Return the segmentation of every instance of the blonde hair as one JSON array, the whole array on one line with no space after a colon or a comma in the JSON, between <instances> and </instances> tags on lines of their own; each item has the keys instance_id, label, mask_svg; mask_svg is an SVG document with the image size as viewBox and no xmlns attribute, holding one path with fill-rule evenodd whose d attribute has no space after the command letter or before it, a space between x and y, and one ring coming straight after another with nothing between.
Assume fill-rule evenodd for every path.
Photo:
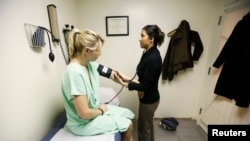
<instances>
[{"instance_id":1,"label":"blonde hair","mask_svg":"<svg viewBox=\"0 0 250 141\"><path fill-rule=\"evenodd\" d=\"M75 57L77 53L81 53L83 48L85 47L91 50L95 50L97 48L102 46L104 42L104 39L99 35L93 31L92 31L88 29L85 29L80 31L76 30L71 31L69 41L69 51L70 59L74 58Z\"/></svg>"}]
</instances>

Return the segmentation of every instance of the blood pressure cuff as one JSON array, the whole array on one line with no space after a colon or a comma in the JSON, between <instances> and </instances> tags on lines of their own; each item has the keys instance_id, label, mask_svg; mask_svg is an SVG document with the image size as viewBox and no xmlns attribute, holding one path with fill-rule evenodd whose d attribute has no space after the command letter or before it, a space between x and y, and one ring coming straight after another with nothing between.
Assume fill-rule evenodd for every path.
<instances>
[{"instance_id":1,"label":"blood pressure cuff","mask_svg":"<svg viewBox=\"0 0 250 141\"><path fill-rule=\"evenodd\" d=\"M98 71L100 75L105 77L110 78L111 72L112 74L112 69L104 66L100 64L99 65L97 69L97 71Z\"/></svg>"}]
</instances>

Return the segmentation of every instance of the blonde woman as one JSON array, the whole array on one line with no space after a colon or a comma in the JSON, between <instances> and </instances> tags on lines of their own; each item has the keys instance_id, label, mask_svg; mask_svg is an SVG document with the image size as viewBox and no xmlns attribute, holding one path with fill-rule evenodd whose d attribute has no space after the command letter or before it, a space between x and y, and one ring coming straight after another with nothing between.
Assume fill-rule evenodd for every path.
<instances>
[{"instance_id":1,"label":"blonde woman","mask_svg":"<svg viewBox=\"0 0 250 141\"><path fill-rule=\"evenodd\" d=\"M87 29L79 31L73 31L70 35L69 44L70 62L63 73L61 86L67 117L66 127L74 134L82 136L88 136L102 134L111 134L121 132L123 141L133 141L132 134L133 126L131 121L134 117L134 113L129 110L129 109L112 105L99 103L99 76L101 75L109 78L117 82L121 81L114 70L105 67L95 62L101 54L101 50L104 43L103 38L96 33Z\"/></svg>"}]
</instances>

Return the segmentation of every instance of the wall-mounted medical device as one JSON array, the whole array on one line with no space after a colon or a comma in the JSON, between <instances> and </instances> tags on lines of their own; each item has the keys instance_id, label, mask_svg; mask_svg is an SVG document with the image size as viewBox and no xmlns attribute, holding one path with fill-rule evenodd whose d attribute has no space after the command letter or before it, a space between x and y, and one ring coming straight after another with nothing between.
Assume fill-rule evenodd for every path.
<instances>
[{"instance_id":1,"label":"wall-mounted medical device","mask_svg":"<svg viewBox=\"0 0 250 141\"><path fill-rule=\"evenodd\" d=\"M52 37L52 41L55 42L60 42L59 29L58 25L58 21L56 7L54 4L50 4L48 5L47 6L47 7L49 19L51 32L53 36Z\"/></svg>"},{"instance_id":2,"label":"wall-mounted medical device","mask_svg":"<svg viewBox=\"0 0 250 141\"><path fill-rule=\"evenodd\" d=\"M68 65L70 61L69 54L68 46L68 42L66 42L67 46L67 54L64 53L64 50L62 46L59 34L59 30L57 18L56 7L54 4L48 4L47 7L50 25L50 29L52 30L48 30L47 28L41 26L29 24L25 23L24 25L28 41L30 46L33 47L44 47L46 44L44 36L47 34L50 52L48 56L52 63L54 61L55 57L55 56L52 50L51 40L50 39L52 39L52 41L57 43L58 46L59 44L65 61L66 65ZM72 25L70 30L69 25L65 25L65 27L63 31L65 37L65 41L68 41L68 36L70 31L74 29L74 26ZM50 37L51 34L51 38Z\"/></svg>"}]
</instances>

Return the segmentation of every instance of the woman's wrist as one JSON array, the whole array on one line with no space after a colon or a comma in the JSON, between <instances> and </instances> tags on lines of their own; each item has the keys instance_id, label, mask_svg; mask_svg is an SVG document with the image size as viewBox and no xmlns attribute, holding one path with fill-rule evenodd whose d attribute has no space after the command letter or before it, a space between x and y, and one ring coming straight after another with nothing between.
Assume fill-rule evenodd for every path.
<instances>
[{"instance_id":1,"label":"woman's wrist","mask_svg":"<svg viewBox=\"0 0 250 141\"><path fill-rule=\"evenodd\" d=\"M104 113L103 109L99 108L97 109L101 111L101 115L105 114Z\"/></svg>"},{"instance_id":2,"label":"woman's wrist","mask_svg":"<svg viewBox=\"0 0 250 141\"><path fill-rule=\"evenodd\" d=\"M114 80L115 78L115 73L116 72L112 71L110 77L110 79Z\"/></svg>"},{"instance_id":3,"label":"woman's wrist","mask_svg":"<svg viewBox=\"0 0 250 141\"><path fill-rule=\"evenodd\" d=\"M128 84L130 83L124 83L124 87L128 88Z\"/></svg>"}]
</instances>

